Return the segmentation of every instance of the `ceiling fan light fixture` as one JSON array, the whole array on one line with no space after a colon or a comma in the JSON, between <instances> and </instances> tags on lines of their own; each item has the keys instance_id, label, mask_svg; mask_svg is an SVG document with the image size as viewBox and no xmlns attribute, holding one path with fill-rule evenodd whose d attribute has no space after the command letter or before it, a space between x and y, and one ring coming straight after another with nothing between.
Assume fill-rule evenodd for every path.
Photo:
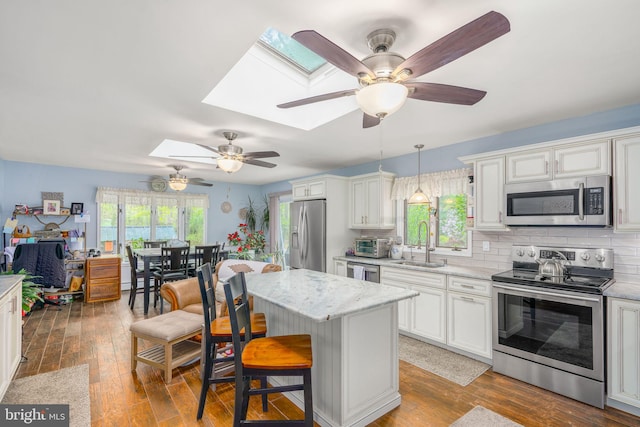
<instances>
[{"instance_id":1,"label":"ceiling fan light fixture","mask_svg":"<svg viewBox=\"0 0 640 427\"><path fill-rule=\"evenodd\" d=\"M177 173L175 174L169 174L169 178L168 183L169 187L175 191L181 191L186 188L188 183L188 179L182 174ZM183 167L178 167L174 166L178 172Z\"/></svg>"},{"instance_id":2,"label":"ceiling fan light fixture","mask_svg":"<svg viewBox=\"0 0 640 427\"><path fill-rule=\"evenodd\" d=\"M414 193L410 198L407 203L410 205L429 205L430 201L426 194L421 190L420 185L420 173L421 175L420 166L420 150L425 146L422 144L418 144L414 146L418 151L418 176L417 174L418 182L418 187Z\"/></svg>"},{"instance_id":3,"label":"ceiling fan light fixture","mask_svg":"<svg viewBox=\"0 0 640 427\"><path fill-rule=\"evenodd\" d=\"M408 88L404 85L399 83L383 81L362 87L356 94L356 100L361 110L369 116L383 118L399 110L406 101L408 93Z\"/></svg>"},{"instance_id":4,"label":"ceiling fan light fixture","mask_svg":"<svg viewBox=\"0 0 640 427\"><path fill-rule=\"evenodd\" d=\"M229 158L218 158L217 161L218 166L225 172L230 173L236 172L241 169L243 163L235 159Z\"/></svg>"}]
</instances>

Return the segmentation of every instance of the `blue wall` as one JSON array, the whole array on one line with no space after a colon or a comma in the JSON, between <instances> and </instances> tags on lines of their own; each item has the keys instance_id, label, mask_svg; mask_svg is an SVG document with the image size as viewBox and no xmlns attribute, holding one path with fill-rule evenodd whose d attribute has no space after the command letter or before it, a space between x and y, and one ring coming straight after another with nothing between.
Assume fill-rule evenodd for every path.
<instances>
[{"instance_id":1,"label":"blue wall","mask_svg":"<svg viewBox=\"0 0 640 427\"><path fill-rule=\"evenodd\" d=\"M148 184L140 181L149 180L149 175L129 174L16 162L0 160L0 214L3 222L12 211L15 204L41 205L41 191L64 192L64 205L69 207L72 202L84 203L90 214L95 215L95 194L98 186L139 189L148 189ZM455 144L421 152L422 172L428 172L460 168L464 165L456 159L461 156L618 129L640 125L640 104L583 116ZM237 214L239 209L246 206L248 195L261 206L263 194L291 190L288 180L260 186L216 182L213 187L189 187L187 191L208 194L210 201L207 241L226 241L226 234L235 230L240 220ZM382 165L383 170L395 173L399 176L415 175L417 165L415 153L383 160ZM350 176L378 171L378 165L378 161L326 172L331 174ZM96 247L96 222L92 221L87 229L87 248ZM221 213L220 206L226 199L229 188L229 201L233 206L232 212L228 214ZM34 229L41 229L42 225L27 217L19 220ZM421 141L411 141L406 143L413 145Z\"/></svg>"},{"instance_id":2,"label":"blue wall","mask_svg":"<svg viewBox=\"0 0 640 427\"><path fill-rule=\"evenodd\" d=\"M84 203L84 209L91 217L91 221L87 226L87 248L96 248L97 225L94 219L96 212L95 200L97 187L103 186L108 187L148 190L148 183L139 181L149 181L149 175L130 174L17 162L0 161L0 180L4 180L0 209L2 213L2 225L16 204L26 204L30 206L42 206L41 192L64 192L64 206L69 208L72 202ZM235 230L240 222L237 211L248 204L248 196L262 204L262 192L260 186L214 182L214 187L188 187L187 192L208 194L210 205L208 220L207 241L225 241L228 233ZM44 227L33 218L25 216L19 216L19 223L28 225L32 230L40 230ZM219 207L226 199L229 191L229 201L233 207L232 213L224 214ZM76 228L71 217L64 225L63 230Z\"/></svg>"},{"instance_id":3,"label":"blue wall","mask_svg":"<svg viewBox=\"0 0 640 427\"><path fill-rule=\"evenodd\" d=\"M421 171L425 173L462 168L464 164L457 160L458 157L526 145L625 128L629 127L640 126L640 104L634 105L580 117L545 124L437 148L421 152ZM417 162L416 153L382 160L382 170L401 176L411 176L417 174ZM331 171L326 173L344 176L352 176L378 171L379 161L368 163ZM290 187L287 180L263 186L263 191L267 193L281 191ZM406 144L412 146L421 141L411 141Z\"/></svg>"}]
</instances>

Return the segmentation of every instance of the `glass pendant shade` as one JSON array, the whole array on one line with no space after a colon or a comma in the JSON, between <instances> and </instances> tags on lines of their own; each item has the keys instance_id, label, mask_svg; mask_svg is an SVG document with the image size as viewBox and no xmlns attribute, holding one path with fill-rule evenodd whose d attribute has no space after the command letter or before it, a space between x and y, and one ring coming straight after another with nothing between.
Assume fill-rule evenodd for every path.
<instances>
[{"instance_id":1,"label":"glass pendant shade","mask_svg":"<svg viewBox=\"0 0 640 427\"><path fill-rule=\"evenodd\" d=\"M430 204L430 200L428 198L422 191L419 187L415 193L411 196L408 202L408 204L415 205L423 205Z\"/></svg>"},{"instance_id":2,"label":"glass pendant shade","mask_svg":"<svg viewBox=\"0 0 640 427\"><path fill-rule=\"evenodd\" d=\"M242 167L243 163L237 160L228 158L218 158L217 161L218 166L224 171L228 173L233 173L238 171Z\"/></svg>"},{"instance_id":3,"label":"glass pendant shade","mask_svg":"<svg viewBox=\"0 0 640 427\"><path fill-rule=\"evenodd\" d=\"M383 118L395 112L400 109L406 100L408 93L407 87L400 83L386 82L378 82L362 88L356 93L356 99L358 104L362 111L368 115L375 117Z\"/></svg>"}]
</instances>

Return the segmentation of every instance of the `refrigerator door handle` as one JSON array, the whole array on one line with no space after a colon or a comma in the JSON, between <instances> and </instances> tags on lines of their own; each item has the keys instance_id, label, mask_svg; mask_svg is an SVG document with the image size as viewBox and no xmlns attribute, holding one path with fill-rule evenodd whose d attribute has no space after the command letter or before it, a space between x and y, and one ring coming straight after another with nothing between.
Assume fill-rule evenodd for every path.
<instances>
[{"instance_id":1,"label":"refrigerator door handle","mask_svg":"<svg viewBox=\"0 0 640 427\"><path fill-rule=\"evenodd\" d=\"M305 265L305 259L306 237L306 219L305 210L306 208L304 204L301 207L299 217L299 227L298 225L299 233L299 246L300 260L303 269Z\"/></svg>"}]
</instances>

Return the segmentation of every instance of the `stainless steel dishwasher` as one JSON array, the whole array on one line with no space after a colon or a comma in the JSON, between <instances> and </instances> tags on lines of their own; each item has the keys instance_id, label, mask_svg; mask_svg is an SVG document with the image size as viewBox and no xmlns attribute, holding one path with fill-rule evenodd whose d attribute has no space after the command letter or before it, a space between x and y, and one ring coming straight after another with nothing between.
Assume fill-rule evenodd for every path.
<instances>
[{"instance_id":1,"label":"stainless steel dishwasher","mask_svg":"<svg viewBox=\"0 0 640 427\"><path fill-rule=\"evenodd\" d=\"M378 283L380 283L380 267L376 265L360 263L352 262L347 262L347 277L352 278L358 278L362 280ZM362 277L356 277L361 271Z\"/></svg>"}]
</instances>

